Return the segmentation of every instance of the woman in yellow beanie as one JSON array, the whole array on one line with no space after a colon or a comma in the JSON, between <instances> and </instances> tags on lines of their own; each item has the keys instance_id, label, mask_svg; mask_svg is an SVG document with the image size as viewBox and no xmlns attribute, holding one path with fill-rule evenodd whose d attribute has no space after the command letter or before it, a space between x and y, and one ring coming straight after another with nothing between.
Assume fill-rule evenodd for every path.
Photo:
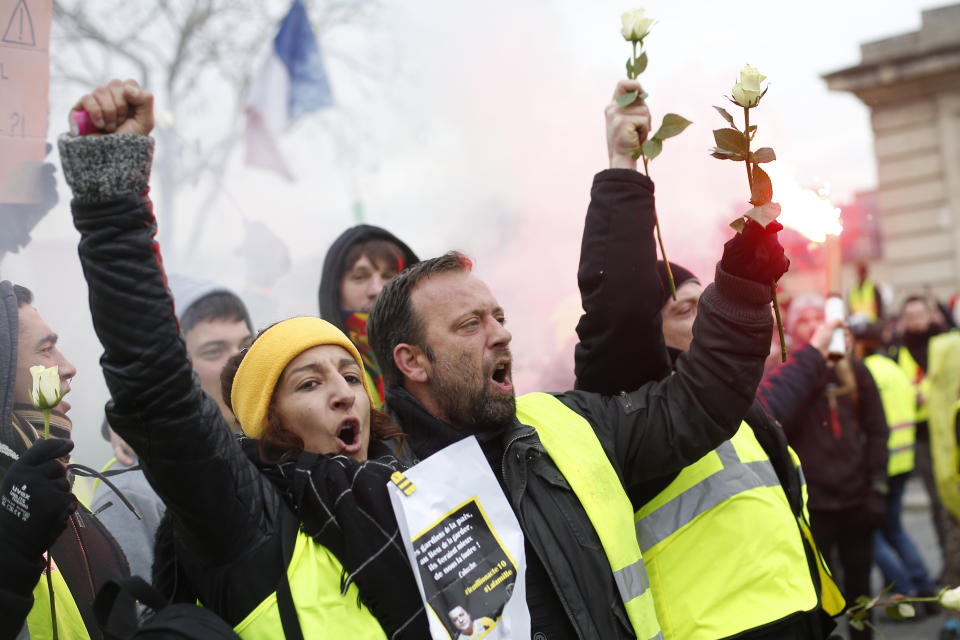
<instances>
[{"instance_id":1,"label":"woman in yellow beanie","mask_svg":"<svg viewBox=\"0 0 960 640\"><path fill-rule=\"evenodd\" d=\"M261 458L275 460L275 454L288 455L300 451L324 454L341 454L358 461L367 460L373 432L375 446L392 439L402 449L404 435L385 414L373 408L375 389L371 389L358 350L340 329L327 321L312 317L299 317L275 324L261 333L249 348L228 361L222 374L223 396L234 412L246 435L260 439ZM380 455L391 453L388 449L377 449Z\"/></svg>"},{"instance_id":2,"label":"woman in yellow beanie","mask_svg":"<svg viewBox=\"0 0 960 640\"><path fill-rule=\"evenodd\" d=\"M393 458L380 456L373 437L397 435L382 415L372 412L360 354L341 331L318 318L294 318L267 328L229 372L229 401L248 437L237 438L229 430L215 401L195 381L165 279L148 188L152 151L152 96L132 82L114 81L81 98L74 109L85 110L104 135L60 138L64 175L73 192L72 213L81 237L79 251L88 287L92 321L105 351L100 361L112 400L106 411L111 426L136 452L147 479L168 507L157 538L153 582L174 602L199 602L227 621L242 638L421 639L430 636L424 607L398 532L386 487L399 463Z\"/></svg>"},{"instance_id":3,"label":"woman in yellow beanie","mask_svg":"<svg viewBox=\"0 0 960 640\"><path fill-rule=\"evenodd\" d=\"M248 349L229 360L222 374L223 396L245 431L240 447L259 472L282 496L279 537L269 547L282 546L283 566L287 568L287 586L282 583L234 626L241 637L273 637L279 624L287 638L298 636L287 627L298 624L306 637L409 638L427 637L425 614L399 536L385 485L400 465L390 452L403 446L405 435L374 407L357 347L335 326L316 317L297 317L276 324L261 332ZM158 534L154 579L160 589L178 599L201 597L206 577L195 580L186 567L194 557L181 551L173 537L175 527L167 523ZM242 561L225 573L216 570L215 592L252 588L255 593L276 584L247 569L257 567L262 558L250 565ZM237 610L231 601L227 610Z\"/></svg>"}]
</instances>

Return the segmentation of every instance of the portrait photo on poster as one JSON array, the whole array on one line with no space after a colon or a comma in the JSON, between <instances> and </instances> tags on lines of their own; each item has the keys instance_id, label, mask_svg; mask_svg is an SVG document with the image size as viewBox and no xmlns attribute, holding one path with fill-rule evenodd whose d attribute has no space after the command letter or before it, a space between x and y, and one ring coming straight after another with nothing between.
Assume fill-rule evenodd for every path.
<instances>
[{"instance_id":1,"label":"portrait photo on poster","mask_svg":"<svg viewBox=\"0 0 960 640\"><path fill-rule=\"evenodd\" d=\"M437 523L413 538L418 567L427 597L427 603L436 615L447 626L451 639L460 640L481 638L494 627L512 593L517 574L516 564L493 530L482 508L474 497L441 518Z\"/></svg>"}]
</instances>

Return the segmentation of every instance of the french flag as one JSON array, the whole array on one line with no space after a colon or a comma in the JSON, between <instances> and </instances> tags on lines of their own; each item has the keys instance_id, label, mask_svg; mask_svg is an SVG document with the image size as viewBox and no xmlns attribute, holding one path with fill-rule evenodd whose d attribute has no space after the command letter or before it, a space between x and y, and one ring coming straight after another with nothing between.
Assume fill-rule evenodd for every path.
<instances>
[{"instance_id":1,"label":"french flag","mask_svg":"<svg viewBox=\"0 0 960 640\"><path fill-rule=\"evenodd\" d=\"M299 116L334 104L331 88L323 64L319 49L302 0L295 0L281 24L270 52L259 72L252 80L246 103L246 164L276 171L288 180L295 180L277 145L278 138Z\"/></svg>"}]
</instances>

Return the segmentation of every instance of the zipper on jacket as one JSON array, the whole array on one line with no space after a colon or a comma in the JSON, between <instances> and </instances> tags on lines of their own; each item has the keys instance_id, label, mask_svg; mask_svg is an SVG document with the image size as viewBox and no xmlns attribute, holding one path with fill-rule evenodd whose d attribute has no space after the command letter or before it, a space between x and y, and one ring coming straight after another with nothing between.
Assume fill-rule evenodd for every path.
<instances>
[{"instance_id":1,"label":"zipper on jacket","mask_svg":"<svg viewBox=\"0 0 960 640\"><path fill-rule=\"evenodd\" d=\"M70 519L73 524L73 532L75 536L82 560L81 567L90 589L90 593L95 596L97 592L95 588L86 547L84 545L78 530L78 525L81 529L83 526L76 522L76 517Z\"/></svg>"},{"instance_id":2,"label":"zipper on jacket","mask_svg":"<svg viewBox=\"0 0 960 640\"><path fill-rule=\"evenodd\" d=\"M584 640L582 633L562 592L558 587L558 583L548 564L543 561L543 556L536 548L534 544L530 542L529 547L536 553L539 560L550 580L551 585L567 616L578 638ZM509 441L505 447L502 462L502 467L501 471L504 479L504 484L507 485L506 463L510 447L519 440L526 437L529 437L534 434L528 433L515 436ZM526 533L523 530L523 524L521 521L522 514L517 506L515 514L521 526L521 532L523 533L525 542L527 539ZM526 571L523 579L526 579Z\"/></svg>"}]
</instances>

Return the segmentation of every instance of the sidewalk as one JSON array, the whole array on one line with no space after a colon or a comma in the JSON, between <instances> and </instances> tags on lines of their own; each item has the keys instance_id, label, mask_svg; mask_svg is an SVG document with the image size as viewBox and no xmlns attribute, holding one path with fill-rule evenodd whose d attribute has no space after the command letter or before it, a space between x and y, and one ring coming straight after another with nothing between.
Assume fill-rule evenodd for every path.
<instances>
[{"instance_id":1,"label":"sidewalk","mask_svg":"<svg viewBox=\"0 0 960 640\"><path fill-rule=\"evenodd\" d=\"M929 502L919 477L915 475L909 479L904 497L903 518L904 526L924 558L928 570L935 579L942 569L940 555L931 517ZM875 614L878 631L874 636L879 640L936 640L946 617L942 614L913 621L901 622L890 620L882 611ZM884 588L883 579L878 569L874 568L871 581L874 595Z\"/></svg>"}]
</instances>

